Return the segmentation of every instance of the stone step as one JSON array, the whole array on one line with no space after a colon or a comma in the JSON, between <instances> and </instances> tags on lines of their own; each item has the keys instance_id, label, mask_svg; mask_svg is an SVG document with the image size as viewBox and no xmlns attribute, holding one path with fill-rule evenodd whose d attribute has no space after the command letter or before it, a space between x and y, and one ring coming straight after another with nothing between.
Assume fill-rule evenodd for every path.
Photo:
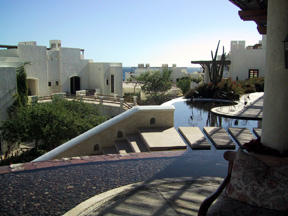
<instances>
[{"instance_id":1,"label":"stone step","mask_svg":"<svg viewBox=\"0 0 288 216\"><path fill-rule=\"evenodd\" d=\"M142 137L138 134L130 134L126 135L127 140L130 144L130 146L134 152L140 153L141 152L148 152L148 150L145 144L141 138Z\"/></svg>"},{"instance_id":2,"label":"stone step","mask_svg":"<svg viewBox=\"0 0 288 216\"><path fill-rule=\"evenodd\" d=\"M246 143L247 143L253 139L255 139L255 138L251 131L247 128L246 128L232 127L227 130L241 148L245 148L242 146Z\"/></svg>"},{"instance_id":3,"label":"stone step","mask_svg":"<svg viewBox=\"0 0 288 216\"><path fill-rule=\"evenodd\" d=\"M260 128L253 128L253 131L257 138L261 137L262 129Z\"/></svg>"},{"instance_id":4,"label":"stone step","mask_svg":"<svg viewBox=\"0 0 288 216\"><path fill-rule=\"evenodd\" d=\"M179 127L179 130L180 132L193 150L211 149L211 146L209 142L206 138L202 132L199 127Z\"/></svg>"},{"instance_id":5,"label":"stone step","mask_svg":"<svg viewBox=\"0 0 288 216\"><path fill-rule=\"evenodd\" d=\"M117 149L113 146L114 147L106 147L102 148L103 154L118 154L118 153Z\"/></svg>"},{"instance_id":6,"label":"stone step","mask_svg":"<svg viewBox=\"0 0 288 216\"><path fill-rule=\"evenodd\" d=\"M174 127L166 128L158 128L154 127L156 128L139 128L138 130L141 137L147 147L148 147L149 151L156 151L180 149L187 149L187 146L178 133Z\"/></svg>"},{"instance_id":7,"label":"stone step","mask_svg":"<svg viewBox=\"0 0 288 216\"><path fill-rule=\"evenodd\" d=\"M235 145L226 131L221 127L204 127L203 130L208 137L216 148L219 149L235 149L236 146Z\"/></svg>"},{"instance_id":8,"label":"stone step","mask_svg":"<svg viewBox=\"0 0 288 216\"><path fill-rule=\"evenodd\" d=\"M119 153L122 152L130 153L133 152L132 147L131 149L130 145L127 140L116 140L118 141L114 141L115 146L117 150Z\"/></svg>"}]
</instances>

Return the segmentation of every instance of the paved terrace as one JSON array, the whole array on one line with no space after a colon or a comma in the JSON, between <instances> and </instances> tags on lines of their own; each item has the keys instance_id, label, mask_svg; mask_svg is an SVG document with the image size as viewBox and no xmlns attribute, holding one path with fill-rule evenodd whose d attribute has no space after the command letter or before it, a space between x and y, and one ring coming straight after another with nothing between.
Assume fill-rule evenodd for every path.
<instances>
[{"instance_id":1,"label":"paved terrace","mask_svg":"<svg viewBox=\"0 0 288 216\"><path fill-rule=\"evenodd\" d=\"M217 150L212 144L210 150L194 150L190 148L186 150L121 154L76 157L50 161L26 163L0 167L0 211L1 215L60 215L67 213L66 215L125 215L129 214L138 215L196 215L200 202L219 185L227 170L227 164L222 157L225 150ZM239 113L245 109L249 111L249 107L238 106ZM238 144L234 147L237 151Z\"/></svg>"}]
</instances>

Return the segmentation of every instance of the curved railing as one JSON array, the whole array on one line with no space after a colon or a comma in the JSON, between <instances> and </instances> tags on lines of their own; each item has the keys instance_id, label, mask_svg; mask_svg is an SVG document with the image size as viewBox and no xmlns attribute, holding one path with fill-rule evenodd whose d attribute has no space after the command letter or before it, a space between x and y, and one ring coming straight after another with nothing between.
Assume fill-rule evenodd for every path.
<instances>
[{"instance_id":1,"label":"curved railing","mask_svg":"<svg viewBox=\"0 0 288 216\"><path fill-rule=\"evenodd\" d=\"M174 114L175 107L172 105L166 105L162 106L136 106L131 109L116 116L91 129L80 135L63 144L58 147L39 157L34 160L33 162L40 161L44 161L54 159L73 148L74 147L83 143L93 137L108 129L113 127L115 125L126 120L139 113L140 114L144 112L154 112L156 111L162 113L162 114L166 112L173 112ZM171 123L165 123L170 125L168 126L173 126L174 117L173 116L175 115L171 115ZM131 124L131 121L127 121L127 124ZM166 120L169 116L165 114L165 115ZM142 126L143 128L143 125L139 125L140 127Z\"/></svg>"}]
</instances>

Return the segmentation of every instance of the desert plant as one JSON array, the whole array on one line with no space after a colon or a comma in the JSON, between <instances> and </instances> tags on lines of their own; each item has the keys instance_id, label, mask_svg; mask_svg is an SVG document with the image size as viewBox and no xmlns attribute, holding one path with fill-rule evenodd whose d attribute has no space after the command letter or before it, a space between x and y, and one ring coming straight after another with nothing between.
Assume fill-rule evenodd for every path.
<instances>
[{"instance_id":1,"label":"desert plant","mask_svg":"<svg viewBox=\"0 0 288 216\"><path fill-rule=\"evenodd\" d=\"M212 60L212 64L208 67L208 71L209 77L211 82L215 84L215 85L222 80L225 63L226 58L226 54L224 51L224 45L223 48L223 52L221 56L220 64L217 63L217 55L220 42L220 40L219 40L215 53L215 55L213 55L213 51L211 51Z\"/></svg>"}]
</instances>

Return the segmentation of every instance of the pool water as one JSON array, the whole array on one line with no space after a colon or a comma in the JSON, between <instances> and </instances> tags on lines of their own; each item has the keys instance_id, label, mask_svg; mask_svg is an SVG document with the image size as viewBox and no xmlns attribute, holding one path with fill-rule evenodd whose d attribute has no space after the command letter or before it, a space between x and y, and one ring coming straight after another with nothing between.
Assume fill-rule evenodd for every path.
<instances>
[{"instance_id":1,"label":"pool water","mask_svg":"<svg viewBox=\"0 0 288 216\"><path fill-rule=\"evenodd\" d=\"M177 160L171 163L168 169L162 170L163 171L157 174L163 177L191 176L195 177L208 176L212 176L225 177L227 172L227 167L228 163L224 160L223 155L226 150L217 150L209 140L211 146L211 150L192 150L187 142L182 138L187 145L187 151ZM214 127L223 127L228 133L228 127L246 127L252 132L253 128L258 126L261 122L253 120L243 120L221 117L215 114L210 111L212 107L221 106L227 106L227 103L220 103L202 102L191 103L183 101L172 103L175 107L174 118L174 126L179 133L178 128L181 126L199 127L203 133L203 127L209 126ZM235 151L240 147L234 142L236 146ZM232 140L234 139L230 136Z\"/></svg>"},{"instance_id":2,"label":"pool water","mask_svg":"<svg viewBox=\"0 0 288 216\"><path fill-rule=\"evenodd\" d=\"M227 106L227 103L220 103L200 101L196 102L180 101L173 104L175 106L174 119L174 126L177 130L180 126L184 126L199 127L202 131L204 127L223 127L227 132L229 127L243 127L247 128L251 130L255 127L259 127L261 125L261 121L253 120L244 120L222 117L217 115L211 112L211 108L221 106ZM229 105L233 106L232 104Z\"/></svg>"}]
</instances>

